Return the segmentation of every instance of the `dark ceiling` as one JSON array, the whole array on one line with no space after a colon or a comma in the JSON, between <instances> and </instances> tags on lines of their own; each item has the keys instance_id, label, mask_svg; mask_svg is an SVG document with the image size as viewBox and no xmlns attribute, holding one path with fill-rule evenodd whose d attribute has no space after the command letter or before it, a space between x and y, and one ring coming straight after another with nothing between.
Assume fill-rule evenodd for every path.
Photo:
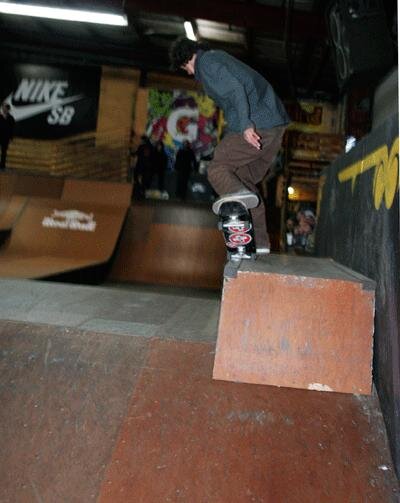
<instances>
[{"instance_id":1,"label":"dark ceiling","mask_svg":"<svg viewBox=\"0 0 400 503\"><path fill-rule=\"evenodd\" d=\"M213 47L224 49L243 60L264 74L283 96L334 97L338 92L324 13L329 2L325 0L206 0L198 1L167 0L76 1L52 0L51 5L70 7L76 5L86 9L125 9L130 25L124 28L82 23L57 21L7 15L0 15L0 58L40 63L67 63L91 65L105 64L134 66L142 69L144 79L147 71L169 71L168 48L173 40L185 34L183 22L189 19L194 25L199 37ZM396 0L384 0L389 31L395 32Z\"/></svg>"}]
</instances>

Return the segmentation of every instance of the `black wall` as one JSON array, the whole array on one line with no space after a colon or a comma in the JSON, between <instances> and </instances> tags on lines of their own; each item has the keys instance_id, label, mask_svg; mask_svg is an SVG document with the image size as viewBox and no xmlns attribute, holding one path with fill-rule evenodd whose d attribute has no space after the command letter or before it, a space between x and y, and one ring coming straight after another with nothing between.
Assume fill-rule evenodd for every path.
<instances>
[{"instance_id":1,"label":"black wall","mask_svg":"<svg viewBox=\"0 0 400 503\"><path fill-rule=\"evenodd\" d=\"M400 336L399 328L400 310L399 277L400 273L399 230L399 120L397 114L364 138L348 153L333 163L324 173L326 177L323 189L317 235L317 255L329 257L375 280L377 284L374 345L374 379L378 392L386 424L397 474L400 475Z\"/></svg>"}]
</instances>

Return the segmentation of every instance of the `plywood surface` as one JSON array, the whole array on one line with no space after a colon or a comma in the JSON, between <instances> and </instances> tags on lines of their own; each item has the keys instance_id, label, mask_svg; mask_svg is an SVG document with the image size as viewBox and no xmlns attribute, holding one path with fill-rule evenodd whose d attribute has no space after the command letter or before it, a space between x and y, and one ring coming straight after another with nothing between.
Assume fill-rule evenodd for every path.
<instances>
[{"instance_id":1,"label":"plywood surface","mask_svg":"<svg viewBox=\"0 0 400 503\"><path fill-rule=\"evenodd\" d=\"M213 343L141 338L134 332L128 335L99 334L93 331L16 322L0 321L0 401L0 432L2 440L0 455L0 501L21 503L65 501L72 502L130 503L187 502L239 503L256 501L262 503L349 502L396 503L399 493L388 449L382 417L375 395L368 397L216 381L211 378L215 347Z\"/></svg>"},{"instance_id":2,"label":"plywood surface","mask_svg":"<svg viewBox=\"0 0 400 503\"><path fill-rule=\"evenodd\" d=\"M329 259L305 259L299 261L296 257L277 257L271 256L255 263L243 264L236 278L225 281L222 300L214 374L213 378L252 383L354 393L370 393L372 385L372 357L374 322L374 297L373 282L341 267Z\"/></svg>"},{"instance_id":3,"label":"plywood surface","mask_svg":"<svg viewBox=\"0 0 400 503\"><path fill-rule=\"evenodd\" d=\"M111 279L121 281L135 281L147 283L208 288L221 288L226 252L222 236L216 225L216 219L209 208L202 205L194 206L170 203L160 205L133 205L130 210L110 276Z\"/></svg>"},{"instance_id":4,"label":"plywood surface","mask_svg":"<svg viewBox=\"0 0 400 503\"><path fill-rule=\"evenodd\" d=\"M131 186L126 184L72 180L66 180L61 199L31 198L25 202L16 219L14 210L10 218L11 201L3 215L6 222L13 220L13 229L10 240L0 252L0 277L40 278L103 263L109 260L113 252L122 227L130 200ZM99 200L105 203L100 205Z\"/></svg>"}]
</instances>

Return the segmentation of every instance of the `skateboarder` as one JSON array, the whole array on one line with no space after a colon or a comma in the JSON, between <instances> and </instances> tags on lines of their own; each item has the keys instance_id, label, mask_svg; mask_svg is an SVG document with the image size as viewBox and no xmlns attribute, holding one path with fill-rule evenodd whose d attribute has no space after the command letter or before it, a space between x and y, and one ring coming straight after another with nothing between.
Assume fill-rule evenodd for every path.
<instances>
[{"instance_id":1,"label":"skateboarder","mask_svg":"<svg viewBox=\"0 0 400 503\"><path fill-rule=\"evenodd\" d=\"M228 132L216 148L213 159L208 168L208 179L220 198L213 205L213 210L217 215L221 206L225 201L241 200L250 211L253 222L257 254L268 254L270 250L270 243L266 224L265 207L256 185L261 181L270 169L281 146L282 137L286 127L290 120L282 103L267 80L250 67L222 50L209 50L201 44L182 37L176 41L171 48L170 55L171 63L175 69L181 68L201 82L207 95L212 98L223 111L228 125Z\"/></svg>"}]
</instances>

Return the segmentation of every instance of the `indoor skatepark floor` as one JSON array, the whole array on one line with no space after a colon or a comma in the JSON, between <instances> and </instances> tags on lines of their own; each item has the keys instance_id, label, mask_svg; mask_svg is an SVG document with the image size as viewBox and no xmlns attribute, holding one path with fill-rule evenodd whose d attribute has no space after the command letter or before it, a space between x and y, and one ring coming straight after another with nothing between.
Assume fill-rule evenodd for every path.
<instances>
[{"instance_id":1,"label":"indoor skatepark floor","mask_svg":"<svg viewBox=\"0 0 400 503\"><path fill-rule=\"evenodd\" d=\"M23 503L85 502L118 503L150 503L173 502L198 503L325 503L398 502L398 487L389 453L383 421L376 396L361 396L215 381L211 378L216 340L220 293L162 288L117 286L94 287L41 282L1 280L0 285L0 422L2 446L0 457L0 503Z\"/></svg>"}]
</instances>

